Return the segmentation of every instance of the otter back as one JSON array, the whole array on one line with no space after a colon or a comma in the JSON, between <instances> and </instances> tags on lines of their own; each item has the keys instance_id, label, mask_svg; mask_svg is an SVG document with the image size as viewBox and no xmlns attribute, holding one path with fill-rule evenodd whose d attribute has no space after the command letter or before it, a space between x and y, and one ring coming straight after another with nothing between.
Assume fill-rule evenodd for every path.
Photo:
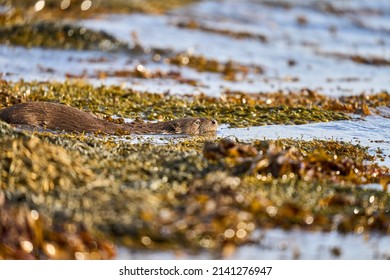
<instances>
[{"instance_id":1,"label":"otter back","mask_svg":"<svg viewBox=\"0 0 390 280\"><path fill-rule=\"evenodd\" d=\"M38 127L55 130L63 130L71 132L91 132L114 133L120 128L115 124L99 119L91 114L79 110L71 107L59 104L46 102L27 102L8 107L0 111L0 120L15 125L26 125L34 127Z\"/></svg>"}]
</instances>

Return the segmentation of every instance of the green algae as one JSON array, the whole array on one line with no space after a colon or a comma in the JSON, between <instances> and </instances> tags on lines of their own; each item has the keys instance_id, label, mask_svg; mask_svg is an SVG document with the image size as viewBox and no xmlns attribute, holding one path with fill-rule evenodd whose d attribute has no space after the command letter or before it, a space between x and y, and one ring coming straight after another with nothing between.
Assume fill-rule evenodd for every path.
<instances>
[{"instance_id":1,"label":"green algae","mask_svg":"<svg viewBox=\"0 0 390 280\"><path fill-rule=\"evenodd\" d=\"M43 82L25 82L11 83L2 81L0 85L0 106L8 106L23 101L48 101L66 104L100 115L115 115L134 119L138 118L150 120L169 120L187 116L210 117L214 118L221 124L228 124L232 127L241 127L277 124L304 124L314 122L325 122L335 120L345 120L351 117L341 112L310 106L306 108L302 105L289 107L282 105L273 107L268 105L264 105L260 102L243 99L227 100L223 98L210 98L204 95L194 96L180 96L140 92L115 86L106 86L94 87L88 84L67 82L63 83L53 82L49 83Z\"/></svg>"},{"instance_id":2,"label":"green algae","mask_svg":"<svg viewBox=\"0 0 390 280\"><path fill-rule=\"evenodd\" d=\"M127 44L120 42L112 36L102 31L98 32L69 24L50 22L38 22L34 23L16 24L0 28L0 44L23 46L28 48L35 47L62 49L91 50L111 51L118 50L128 50Z\"/></svg>"}]
</instances>

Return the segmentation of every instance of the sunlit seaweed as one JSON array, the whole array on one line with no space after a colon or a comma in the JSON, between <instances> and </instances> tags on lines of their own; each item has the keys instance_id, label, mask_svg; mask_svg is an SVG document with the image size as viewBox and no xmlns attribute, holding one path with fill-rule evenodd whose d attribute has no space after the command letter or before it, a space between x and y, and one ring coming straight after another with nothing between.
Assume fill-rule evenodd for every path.
<instances>
[{"instance_id":1,"label":"sunlit seaweed","mask_svg":"<svg viewBox=\"0 0 390 280\"><path fill-rule=\"evenodd\" d=\"M0 158L2 188L10 202L25 202L31 208L50 217L56 216L57 221L72 221L81 222L94 231L101 232L124 245L133 248L192 250L206 249L224 254L227 250L251 241L252 232L260 228L281 227L287 229L298 227L303 229L362 233L374 231L390 234L389 221L390 197L388 192L360 188L355 185L376 182L388 184L389 175L388 169L369 162L372 158L364 148L346 143L331 141L264 140L251 143L239 143L229 140L216 141L203 138L189 138L163 145L148 143L132 144L128 142L119 142L112 138L96 138L84 135L37 133L33 136L15 132L6 125L1 125L0 147L3 152ZM203 144L205 140L211 141L211 150ZM51 187L43 188L45 179ZM66 160L56 160L60 156ZM80 168L82 176L77 176Z\"/></svg>"},{"instance_id":2,"label":"sunlit seaweed","mask_svg":"<svg viewBox=\"0 0 390 280\"><path fill-rule=\"evenodd\" d=\"M265 44L268 40L266 35L261 34L256 34L244 31L235 31L224 29L219 29L204 25L203 25L198 22L194 20L191 20L187 21L177 22L176 27L183 28L199 30L216 34L224 35L238 39L254 39L259 41Z\"/></svg>"},{"instance_id":3,"label":"sunlit seaweed","mask_svg":"<svg viewBox=\"0 0 390 280\"><path fill-rule=\"evenodd\" d=\"M203 95L193 96L178 96L166 94L155 94L136 91L115 86L108 87L104 86L96 87L83 83L60 83L52 82L28 83L24 82L12 83L1 81L0 86L0 106L7 106L24 101L49 101L62 103L99 114L154 120L169 120L185 116L213 117L220 123L228 124L233 127L244 127L258 125L283 124L303 124L313 122L321 122L335 120L345 120L351 118L342 112L335 111L305 104L296 106L276 105L263 104L261 96L254 98L249 97L235 98L228 98L224 96L220 98L214 98ZM285 101L289 98L282 96Z\"/></svg>"},{"instance_id":4,"label":"sunlit seaweed","mask_svg":"<svg viewBox=\"0 0 390 280\"><path fill-rule=\"evenodd\" d=\"M372 113L382 114L377 108L390 106L390 94L385 91L374 94L364 94L349 96L343 96L336 98L327 96L315 91L308 89L302 89L297 92L284 92L284 91L253 94L242 92L226 91L225 94L224 99L229 102L243 102L251 104L257 104L263 106L273 107L278 106L285 106L297 108L299 107L312 108L321 108L338 112L351 113L363 115L369 115Z\"/></svg>"},{"instance_id":5,"label":"sunlit seaweed","mask_svg":"<svg viewBox=\"0 0 390 280\"><path fill-rule=\"evenodd\" d=\"M170 10L196 2L196 0L170 0L164 1L154 0L138 1L116 0L107 1L93 0L89 1L79 0L65 0L61 1L55 0L47 0L43 1L31 0L12 0L7 2L8 11L6 12L5 19L12 22L17 17L22 17L23 20L30 19L44 19L73 18L86 18L95 16L100 14L117 13L133 13L138 12L156 14L164 13Z\"/></svg>"},{"instance_id":6,"label":"sunlit seaweed","mask_svg":"<svg viewBox=\"0 0 390 280\"><path fill-rule=\"evenodd\" d=\"M35 23L16 24L0 28L0 43L2 44L23 46L31 48L32 47L55 48L66 49L89 50L100 50L104 51L123 50L129 50L127 44L120 42L110 35L102 31L98 32L90 30L86 28L66 24L51 22L39 22Z\"/></svg>"},{"instance_id":7,"label":"sunlit seaweed","mask_svg":"<svg viewBox=\"0 0 390 280\"><path fill-rule=\"evenodd\" d=\"M39 211L30 208L23 203L13 203L6 200L4 192L0 190L0 259L77 259L81 260L90 259L112 259L115 255L115 248L112 242L95 236L89 232L82 224L69 220L59 219L55 217L49 218L43 215Z\"/></svg>"},{"instance_id":8,"label":"sunlit seaweed","mask_svg":"<svg viewBox=\"0 0 390 280\"><path fill-rule=\"evenodd\" d=\"M271 175L276 178L286 176L296 176L300 179L306 181L324 181L340 184L348 183L357 185L373 183L378 183L383 184L383 187L386 191L390 180L390 169L386 167L381 167L376 164L367 165L363 161L374 158L367 155L364 149L344 143L333 141L323 142L319 141L306 142L303 149L299 144L303 142L295 141L290 140L290 145L285 141L278 140L273 142L267 141L256 141L254 146L235 143L235 142L229 139L222 139L218 144L214 143L206 143L204 150L204 156L212 160L218 160L227 159L221 162L232 171L233 174L248 174L258 176L267 176ZM258 151L256 145L261 148Z\"/></svg>"},{"instance_id":9,"label":"sunlit seaweed","mask_svg":"<svg viewBox=\"0 0 390 280\"><path fill-rule=\"evenodd\" d=\"M209 59L203 56L197 56L192 54L186 53L179 53L172 57L167 57L166 61L171 64L193 68L200 72L205 72L218 73L222 74L225 80L234 81L238 79L238 76L245 77L249 73L254 73L261 74L264 70L260 66L248 65L244 65L231 61L226 62L222 63L214 59Z\"/></svg>"},{"instance_id":10,"label":"sunlit seaweed","mask_svg":"<svg viewBox=\"0 0 390 280\"><path fill-rule=\"evenodd\" d=\"M97 71L95 75L91 76L100 79L105 79L108 77L112 77L125 78L129 77L143 79L172 79L182 84L189 84L193 86L197 86L199 82L193 79L184 78L179 71L170 71L166 72L159 70L152 71L148 69L144 66L138 63L133 69L129 69L112 71Z\"/></svg>"},{"instance_id":11,"label":"sunlit seaweed","mask_svg":"<svg viewBox=\"0 0 390 280\"><path fill-rule=\"evenodd\" d=\"M147 142L136 144L118 141L114 138L96 138L88 135L54 134L46 132L34 132L35 136L12 130L8 125L1 124L0 148L3 152L0 157L1 186L10 202L23 201L30 207L49 217L65 217L60 220L82 223L88 228L101 233L130 248L212 250L223 255L240 245L251 241L253 231L259 228L280 227L287 229L298 227L303 229L362 233L373 231L389 233L389 220L390 198L388 192L363 189L357 186L372 183L381 184L385 191L389 183L389 169L371 162L374 158L362 147L339 141L307 141L287 139L271 140L257 140L250 143L239 143L229 140L216 141L202 137L176 140L166 145L157 145ZM294 94L277 93L251 94L227 92L219 99L202 95L180 97L164 94L141 93L118 87L95 87L82 83L33 83L0 81L0 103L2 107L30 100L44 100L64 103L102 115L115 115L153 119L164 119L195 114L215 117L234 126L237 122L251 124L240 111L264 110L264 119L277 116L272 112L308 112L321 113L321 106L337 111L355 112L363 103L371 110L389 103L388 93L382 93L372 96L361 96L332 99L308 90Z\"/></svg>"},{"instance_id":12,"label":"sunlit seaweed","mask_svg":"<svg viewBox=\"0 0 390 280\"><path fill-rule=\"evenodd\" d=\"M113 138L101 138L90 135L56 134L45 132L24 133L0 123L0 258L27 259L35 258L46 259L106 259L115 256L112 242L100 238L100 234L131 248L194 250L210 250L224 257L238 246L252 241L254 230L274 227L361 233L390 233L390 198L387 188L390 181L389 168L371 162L375 157L368 154L367 148L338 141L307 141L287 139L271 140L257 140L250 143L239 143L226 139L193 138L174 140L166 145L157 145L144 140L139 145ZM376 113L382 107L389 107L390 95L386 92L376 94L331 98L307 89L297 92L278 92L253 94L225 91L220 98L198 95L176 96L168 94L143 93L119 87L96 87L83 83L12 82L0 81L0 108L21 102L38 100L64 103L100 115L159 120L165 120L188 116L207 116L234 127L273 124L300 124L351 119L346 113L365 115ZM229 62L223 63L215 60L183 53L168 58L169 63L220 74L227 80L234 80L252 71L261 73L263 69ZM72 5L60 12L57 1L45 1L45 7L38 11L30 1L11 1L40 17L58 17L59 13L67 17L89 16L96 12L121 12L112 5L125 2L133 6L134 1L102 1L100 7L93 6L80 13L81 1L72 1ZM145 78L178 78L174 74L142 71L135 67L134 71L98 72L99 77L115 76ZM80 46L77 41L65 44L68 48L106 50L99 39ZM157 12L158 6L168 1L142 1L142 9ZM45 37L37 46L58 47L54 41L62 37ZM372 183L383 185L383 191L364 189L359 186ZM15 11L12 24L25 19ZM48 28L43 28L55 34L67 25L60 25L55 30ZM336 247L331 253L339 254ZM276 5L280 2L267 1Z\"/></svg>"}]
</instances>

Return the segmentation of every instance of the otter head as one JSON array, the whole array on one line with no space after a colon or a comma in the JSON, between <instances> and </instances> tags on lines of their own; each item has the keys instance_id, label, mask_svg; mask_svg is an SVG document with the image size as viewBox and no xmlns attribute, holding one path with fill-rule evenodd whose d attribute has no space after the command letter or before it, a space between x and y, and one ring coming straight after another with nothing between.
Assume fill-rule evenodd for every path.
<instances>
[{"instance_id":1,"label":"otter head","mask_svg":"<svg viewBox=\"0 0 390 280\"><path fill-rule=\"evenodd\" d=\"M203 118L194 118L188 117L190 118L186 118L175 120L171 122L173 130L174 133L179 134L197 135L208 134L213 134L216 132L218 125L217 121L213 119Z\"/></svg>"}]
</instances>

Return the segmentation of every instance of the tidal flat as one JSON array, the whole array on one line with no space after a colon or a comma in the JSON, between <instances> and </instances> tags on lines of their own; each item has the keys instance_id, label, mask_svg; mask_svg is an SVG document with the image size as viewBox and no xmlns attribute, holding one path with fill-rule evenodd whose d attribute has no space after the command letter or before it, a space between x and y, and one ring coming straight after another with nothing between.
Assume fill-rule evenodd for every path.
<instances>
[{"instance_id":1,"label":"tidal flat","mask_svg":"<svg viewBox=\"0 0 390 280\"><path fill-rule=\"evenodd\" d=\"M390 259L390 253L390 99L389 88L390 82L388 24L390 5L385 1L352 1L345 4L330 0L318 2L280 1L168 1L163 5L151 0L140 6L122 1L94 2L88 8L77 1L66 7L47 0L43 7L28 1L11 1L0 8L0 109L22 102L45 101L65 104L115 122L156 122L191 116L215 118L220 125L216 135L194 137L166 135L108 135L76 134L32 128L25 130L0 121L0 259L171 259L175 258L222 259ZM53 22L60 14L63 20Z\"/></svg>"}]
</instances>

